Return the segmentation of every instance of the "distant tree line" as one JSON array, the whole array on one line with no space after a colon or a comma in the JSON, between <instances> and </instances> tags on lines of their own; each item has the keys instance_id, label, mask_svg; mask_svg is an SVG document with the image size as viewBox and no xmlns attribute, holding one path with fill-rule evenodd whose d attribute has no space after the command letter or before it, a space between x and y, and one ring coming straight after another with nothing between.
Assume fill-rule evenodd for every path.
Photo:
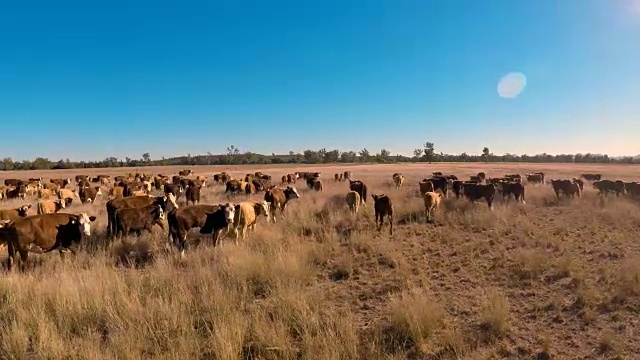
<instances>
[{"instance_id":1,"label":"distant tree line","mask_svg":"<svg viewBox=\"0 0 640 360\"><path fill-rule=\"evenodd\" d=\"M423 147L414 149L413 156L392 155L390 151L383 149L373 155L366 147L357 152L323 148L318 150L306 150L301 153L291 151L287 154L275 154L267 155L255 153L248 151L242 152L233 145L229 146L226 154L220 154L190 155L157 159L152 159L149 153L142 154L141 159L108 157L100 161L71 161L67 159L62 159L55 161L45 158L39 157L34 160L15 161L9 157L3 158L0 164L0 171L19 170L66 169L89 168L134 167L169 165L225 165L248 164L315 164L338 163L399 163L422 162L503 162L540 163L601 163L640 164L640 156L610 157L605 154L561 154L553 155L544 153L533 155L524 155L510 154L498 155L491 153L487 146L478 154L446 154L436 151L433 142L426 142Z\"/></svg>"}]
</instances>

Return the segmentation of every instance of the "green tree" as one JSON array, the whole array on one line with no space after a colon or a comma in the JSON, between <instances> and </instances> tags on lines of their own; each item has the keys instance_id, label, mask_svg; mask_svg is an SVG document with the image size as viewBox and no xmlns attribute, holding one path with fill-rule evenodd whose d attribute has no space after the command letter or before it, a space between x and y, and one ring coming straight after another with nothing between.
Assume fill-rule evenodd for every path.
<instances>
[{"instance_id":1,"label":"green tree","mask_svg":"<svg viewBox=\"0 0 640 360\"><path fill-rule=\"evenodd\" d=\"M430 164L434 160L435 154L434 143L430 142L426 142L424 145L424 151L426 158L426 159Z\"/></svg>"},{"instance_id":2,"label":"green tree","mask_svg":"<svg viewBox=\"0 0 640 360\"><path fill-rule=\"evenodd\" d=\"M365 148L361 150L360 149L359 154L360 158L362 162L369 162L371 157L370 153L368 149Z\"/></svg>"},{"instance_id":3,"label":"green tree","mask_svg":"<svg viewBox=\"0 0 640 360\"><path fill-rule=\"evenodd\" d=\"M484 147L482 151L482 155L481 156L483 160L483 161L488 162L489 158L491 154L489 149L488 147Z\"/></svg>"},{"instance_id":4,"label":"green tree","mask_svg":"<svg viewBox=\"0 0 640 360\"><path fill-rule=\"evenodd\" d=\"M321 159L317 151L309 150L305 150L303 153L303 158L305 163L308 163L313 164L321 162Z\"/></svg>"},{"instance_id":5,"label":"green tree","mask_svg":"<svg viewBox=\"0 0 640 360\"><path fill-rule=\"evenodd\" d=\"M342 152L342 154L340 156L340 161L343 163L352 163L356 162L356 158L357 154L355 152L351 151L347 152Z\"/></svg>"},{"instance_id":6,"label":"green tree","mask_svg":"<svg viewBox=\"0 0 640 360\"><path fill-rule=\"evenodd\" d=\"M2 165L1 163L2 169L0 170L8 170L6 171L12 170L15 168L13 159L11 157L7 157L2 159Z\"/></svg>"},{"instance_id":7,"label":"green tree","mask_svg":"<svg viewBox=\"0 0 640 360\"><path fill-rule=\"evenodd\" d=\"M414 157L418 162L422 156L424 152L424 149L420 148L417 148L413 150Z\"/></svg>"},{"instance_id":8,"label":"green tree","mask_svg":"<svg viewBox=\"0 0 640 360\"><path fill-rule=\"evenodd\" d=\"M142 158L144 162L148 163L152 160L151 159L150 153L146 152L147 153L142 154Z\"/></svg>"}]
</instances>

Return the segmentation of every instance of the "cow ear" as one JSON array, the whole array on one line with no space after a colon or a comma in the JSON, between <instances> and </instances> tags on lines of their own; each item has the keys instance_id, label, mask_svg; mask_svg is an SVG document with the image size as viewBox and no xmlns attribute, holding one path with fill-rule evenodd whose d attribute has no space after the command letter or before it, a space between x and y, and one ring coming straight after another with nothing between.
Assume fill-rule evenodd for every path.
<instances>
[{"instance_id":1,"label":"cow ear","mask_svg":"<svg viewBox=\"0 0 640 360\"><path fill-rule=\"evenodd\" d=\"M33 206L30 204L28 205L27 206L28 210L29 209Z\"/></svg>"}]
</instances>

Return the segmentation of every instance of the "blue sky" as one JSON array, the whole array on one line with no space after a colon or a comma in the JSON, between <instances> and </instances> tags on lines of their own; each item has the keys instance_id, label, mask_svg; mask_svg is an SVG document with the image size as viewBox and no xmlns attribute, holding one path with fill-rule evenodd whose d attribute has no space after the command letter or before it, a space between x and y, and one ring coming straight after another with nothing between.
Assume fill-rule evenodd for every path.
<instances>
[{"instance_id":1,"label":"blue sky","mask_svg":"<svg viewBox=\"0 0 640 360\"><path fill-rule=\"evenodd\" d=\"M223 151L229 145L261 153L300 151L309 148L368 149L375 153L381 148L408 155L427 140L435 143L437 151L479 153L485 145L495 153L529 153L600 152L615 155L640 153L640 6L631 0L501 0L479 1L468 0L178 1L15 1L3 3L0 10L0 124L5 131L0 144L0 157L98 159L111 155L139 158L144 151L155 157ZM516 99L501 99L496 90L499 78L513 70L527 75L527 87Z\"/></svg>"}]
</instances>

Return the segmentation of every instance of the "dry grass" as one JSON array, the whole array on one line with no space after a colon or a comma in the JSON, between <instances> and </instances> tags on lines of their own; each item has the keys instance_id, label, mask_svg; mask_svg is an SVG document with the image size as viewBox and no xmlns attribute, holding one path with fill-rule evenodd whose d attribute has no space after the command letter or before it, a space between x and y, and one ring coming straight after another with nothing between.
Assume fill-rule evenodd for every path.
<instances>
[{"instance_id":1,"label":"dry grass","mask_svg":"<svg viewBox=\"0 0 640 360\"><path fill-rule=\"evenodd\" d=\"M368 184L369 192L386 192L394 202L396 224L393 235L375 230L371 198L357 216L349 214L344 199L348 185L327 179L322 194L297 184L302 196L288 207L285 219L273 225L260 220L256 231L237 246L225 239L219 248L210 247L210 237L200 238L196 229L189 235L197 245L182 260L165 250L166 235L159 230L104 249L105 198L94 205L72 205L66 212L86 211L97 216L92 239L76 257L62 260L55 254L32 255L29 270L5 275L0 285L0 358L20 359L35 358L256 359L407 359L549 358L625 357L640 353L640 345L633 336L640 331L636 318L640 308L640 245L636 237L640 219L637 202L625 197L602 199L588 186L582 199L557 201L549 185L527 186L527 205L496 199L494 212L481 202L475 204L449 197L445 200L433 223L427 225L421 198L417 196L417 181L437 170L463 177L482 171L494 176L506 173L543 171L551 178L569 178L584 172L601 172L611 179L635 180L635 166L575 166L487 164L421 165L380 165L273 167L192 167L197 174L210 174L224 170L236 175L261 170L276 177L304 168L321 170L325 179L347 168ZM63 177L84 172L77 171L5 173L3 177ZM220 186L210 185L202 192L207 204L227 201ZM407 177L402 191L389 186L393 172L401 172ZM178 168L143 168L154 173L173 174ZM125 173L122 169L100 169L83 173ZM2 208L18 207L19 201L0 202Z\"/></svg>"}]
</instances>

